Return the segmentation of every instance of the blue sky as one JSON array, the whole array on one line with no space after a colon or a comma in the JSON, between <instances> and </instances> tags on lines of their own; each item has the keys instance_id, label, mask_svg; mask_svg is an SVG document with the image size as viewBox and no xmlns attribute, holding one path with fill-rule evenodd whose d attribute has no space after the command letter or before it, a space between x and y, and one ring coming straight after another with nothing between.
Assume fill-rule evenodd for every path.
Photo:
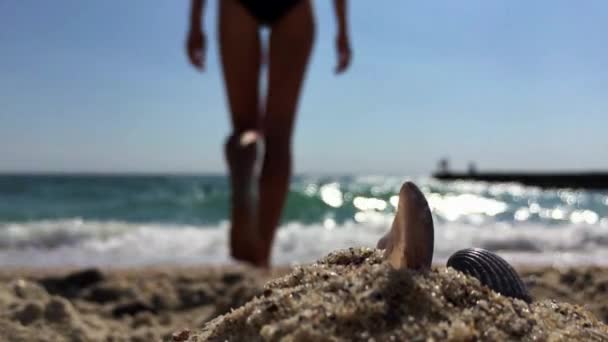
<instances>
[{"instance_id":1,"label":"blue sky","mask_svg":"<svg viewBox=\"0 0 608 342\"><path fill-rule=\"evenodd\" d=\"M575 1L557 0L467 0L457 1L351 0L350 13L354 63L347 75L335 77L334 20L330 0L316 0L317 38L298 117L295 144L296 172L421 174L433 170L439 157L449 156L454 168L464 168L470 159L476 161L478 169L608 169L608 39L608 2L600 0ZM205 24L210 40L207 72L198 75L187 63L183 48L188 2L163 0L95 1L69 0L2 0L0 4L0 171L195 172L224 172L221 144L230 131L215 41L217 0L210 0Z\"/></svg>"}]
</instances>

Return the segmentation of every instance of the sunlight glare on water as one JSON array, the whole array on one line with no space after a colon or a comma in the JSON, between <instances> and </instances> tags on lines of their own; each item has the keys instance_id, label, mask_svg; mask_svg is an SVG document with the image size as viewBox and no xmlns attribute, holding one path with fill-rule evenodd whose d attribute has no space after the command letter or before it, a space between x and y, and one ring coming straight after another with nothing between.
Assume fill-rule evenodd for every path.
<instances>
[{"instance_id":1,"label":"sunlight glare on water","mask_svg":"<svg viewBox=\"0 0 608 342\"><path fill-rule=\"evenodd\" d=\"M329 184L323 185L320 190L321 199L328 205L335 208L338 208L342 206L344 202L343 200L342 193L339 187L339 183L335 182Z\"/></svg>"},{"instance_id":2,"label":"sunlight glare on water","mask_svg":"<svg viewBox=\"0 0 608 342\"><path fill-rule=\"evenodd\" d=\"M449 221L454 221L462 216L479 214L483 214L489 216L495 216L507 210L508 207L506 203L493 199L486 198L472 194L450 195L452 194L442 195L434 193L427 196L427 198L429 205L436 214L441 216Z\"/></svg>"}]
</instances>

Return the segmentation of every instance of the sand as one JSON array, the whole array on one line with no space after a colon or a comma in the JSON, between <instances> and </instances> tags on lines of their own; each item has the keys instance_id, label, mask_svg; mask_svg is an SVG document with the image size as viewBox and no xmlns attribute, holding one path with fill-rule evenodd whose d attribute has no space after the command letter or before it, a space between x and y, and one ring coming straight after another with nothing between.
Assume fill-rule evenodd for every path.
<instances>
[{"instance_id":1,"label":"sand","mask_svg":"<svg viewBox=\"0 0 608 342\"><path fill-rule=\"evenodd\" d=\"M255 296L261 293L264 282L285 270L278 269L270 273L242 267L207 267L196 268L149 268L122 270L8 270L0 271L0 341L171 341L173 332L187 328L194 329L202 327L207 321L234 308L242 305Z\"/></svg>"},{"instance_id":2,"label":"sand","mask_svg":"<svg viewBox=\"0 0 608 342\"><path fill-rule=\"evenodd\" d=\"M591 267L571 269L537 268L519 270L535 301L531 305L504 297L482 286L474 279L440 265L427 273L393 271L382 261L380 252L369 249L353 249L333 253L314 264L291 269L279 268L269 273L243 267L212 267L188 268L172 267L117 270L2 270L0 275L0 341L276 341L331 341L452 340L457 341L480 340L608 340L608 328L603 322L608 321L608 269Z\"/></svg>"},{"instance_id":3,"label":"sand","mask_svg":"<svg viewBox=\"0 0 608 342\"><path fill-rule=\"evenodd\" d=\"M504 297L480 285L477 280L450 269L441 267L425 273L393 270L383 259L381 251L369 249L352 249L331 254L314 265L296 268L291 274L268 283L262 296L231 312L208 323L202 331L192 336L189 341L222 341L226 340L251 341L409 341L442 340L459 341L486 340L490 341L503 340L555 341L564 340L608 340L608 327L582 307L546 299L538 300L530 305L522 301Z\"/></svg>"}]
</instances>

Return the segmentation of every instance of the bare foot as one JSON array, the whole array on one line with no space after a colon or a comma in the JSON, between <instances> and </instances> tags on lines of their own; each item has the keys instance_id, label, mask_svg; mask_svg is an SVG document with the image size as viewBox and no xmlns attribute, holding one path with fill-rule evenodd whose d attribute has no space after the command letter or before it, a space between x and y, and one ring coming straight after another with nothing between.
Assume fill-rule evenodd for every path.
<instances>
[{"instance_id":1,"label":"bare foot","mask_svg":"<svg viewBox=\"0 0 608 342\"><path fill-rule=\"evenodd\" d=\"M230 136L225 145L225 152L229 168L232 193L231 202L231 217L230 244L231 256L237 260L249 263L259 267L267 267L269 263L261 258L259 238L257 227L257 193L255 177L258 150L261 138L256 131L246 131L241 134Z\"/></svg>"},{"instance_id":2,"label":"bare foot","mask_svg":"<svg viewBox=\"0 0 608 342\"><path fill-rule=\"evenodd\" d=\"M428 204L424 196L414 183L409 182L405 182L400 191L398 208L390 231L378 241L377 247L380 249L385 249L385 259L396 269L400 269L404 268L413 269L426 270L430 269L432 262L434 239L434 231L432 217Z\"/></svg>"}]
</instances>

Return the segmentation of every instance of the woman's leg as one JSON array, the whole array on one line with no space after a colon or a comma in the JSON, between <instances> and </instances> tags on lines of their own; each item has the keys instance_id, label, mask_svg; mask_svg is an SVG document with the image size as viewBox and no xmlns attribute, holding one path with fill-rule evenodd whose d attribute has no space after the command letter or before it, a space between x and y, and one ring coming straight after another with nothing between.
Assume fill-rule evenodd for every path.
<instances>
[{"instance_id":1,"label":"woman's leg","mask_svg":"<svg viewBox=\"0 0 608 342\"><path fill-rule=\"evenodd\" d=\"M269 264L272 244L275 232L278 225L288 190L291 173L291 144L294 121L301 89L314 39L314 22L311 5L308 0L303 0L272 26L270 38L268 84L266 111L263 121L263 129L265 137L265 153L260 182L259 223L258 225L262 240L262 250L265 254L265 260Z\"/></svg>"},{"instance_id":2,"label":"woman's leg","mask_svg":"<svg viewBox=\"0 0 608 342\"><path fill-rule=\"evenodd\" d=\"M259 29L257 21L235 0L221 0L220 5L219 38L220 42L220 52L226 91L231 114L233 132L226 142L225 151L229 168L232 193L230 243L231 254L234 258L260 266L265 266L259 252L259 233L257 227L257 200L253 191L253 173L256 157L256 134L241 136L245 131L258 130L260 117L259 103L260 47Z\"/></svg>"}]
</instances>

